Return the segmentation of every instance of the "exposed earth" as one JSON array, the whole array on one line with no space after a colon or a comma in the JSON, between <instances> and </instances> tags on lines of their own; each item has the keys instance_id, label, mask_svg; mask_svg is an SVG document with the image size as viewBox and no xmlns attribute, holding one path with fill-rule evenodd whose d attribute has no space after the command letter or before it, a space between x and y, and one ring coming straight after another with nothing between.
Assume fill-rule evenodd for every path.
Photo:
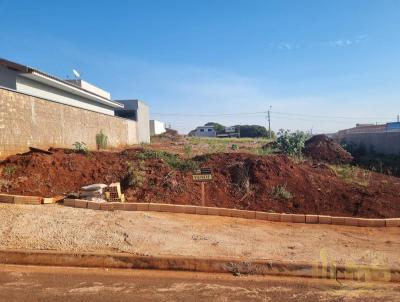
<instances>
[{"instance_id":1,"label":"exposed earth","mask_svg":"<svg viewBox=\"0 0 400 302\"><path fill-rule=\"evenodd\" d=\"M128 201L185 204L200 204L200 184L192 181L192 171L197 167L211 167L213 172L213 181L206 185L206 205L211 206L292 213L324 214L339 216L374 217L400 217L400 179L356 168L341 167L340 174L336 167L310 161L299 161L283 155L262 156L245 153L215 153L198 156L188 159L181 156L154 150L150 146L145 148L140 147L118 151L92 152L85 154L63 149L52 149L53 154L34 152L11 156L0 163L0 191L16 194L50 197L58 194L77 192L80 187L95 183L104 183L121 182Z\"/></svg>"},{"instance_id":2,"label":"exposed earth","mask_svg":"<svg viewBox=\"0 0 400 302\"><path fill-rule=\"evenodd\" d=\"M228 275L202 273L140 270L115 270L106 269L51 267L19 266L0 266L0 300L11 302L34 301L66 301L71 302L80 301L104 301L108 302L119 301L168 301L172 302L179 301L195 302L206 301L229 302L240 301L258 301L303 302L326 301L365 302L377 301L394 302L400 300L400 285L393 283L374 283L328 280L319 280L303 278L291 278L268 276L263 277L253 276L246 276L236 277Z\"/></svg>"},{"instance_id":3,"label":"exposed earth","mask_svg":"<svg viewBox=\"0 0 400 302\"><path fill-rule=\"evenodd\" d=\"M325 162L333 164L347 164L351 163L353 159L352 155L332 139L324 135L316 135L306 141L305 146L304 154L314 160L319 161Z\"/></svg>"}]
</instances>

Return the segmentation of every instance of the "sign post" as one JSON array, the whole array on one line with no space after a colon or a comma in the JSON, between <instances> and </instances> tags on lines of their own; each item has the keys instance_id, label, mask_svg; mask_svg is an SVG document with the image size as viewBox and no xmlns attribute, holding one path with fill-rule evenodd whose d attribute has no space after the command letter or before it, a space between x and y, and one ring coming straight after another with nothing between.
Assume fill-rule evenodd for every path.
<instances>
[{"instance_id":1,"label":"sign post","mask_svg":"<svg viewBox=\"0 0 400 302\"><path fill-rule=\"evenodd\" d=\"M213 181L212 180L212 173L210 168L201 168L201 169L195 172L196 173L192 175L193 179L193 181L198 182L200 182L201 186L201 202L202 206L205 206L205 182Z\"/></svg>"}]
</instances>

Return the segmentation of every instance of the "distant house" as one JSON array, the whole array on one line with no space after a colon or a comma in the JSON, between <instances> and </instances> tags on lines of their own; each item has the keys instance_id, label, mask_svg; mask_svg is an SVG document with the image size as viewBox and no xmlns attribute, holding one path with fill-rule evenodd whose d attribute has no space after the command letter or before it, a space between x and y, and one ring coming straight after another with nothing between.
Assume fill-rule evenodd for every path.
<instances>
[{"instance_id":1,"label":"distant house","mask_svg":"<svg viewBox=\"0 0 400 302\"><path fill-rule=\"evenodd\" d=\"M200 137L216 137L217 133L213 126L200 126L196 128L193 134L193 136Z\"/></svg>"},{"instance_id":2,"label":"distant house","mask_svg":"<svg viewBox=\"0 0 400 302\"><path fill-rule=\"evenodd\" d=\"M159 135L166 132L165 122L164 124L163 122L156 120L150 120L150 136Z\"/></svg>"}]
</instances>

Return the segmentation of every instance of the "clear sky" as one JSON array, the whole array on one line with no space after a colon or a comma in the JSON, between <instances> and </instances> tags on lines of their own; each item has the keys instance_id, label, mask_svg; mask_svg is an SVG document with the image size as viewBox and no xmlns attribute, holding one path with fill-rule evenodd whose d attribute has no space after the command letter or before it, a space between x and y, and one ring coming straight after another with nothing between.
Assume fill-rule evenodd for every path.
<instances>
[{"instance_id":1,"label":"clear sky","mask_svg":"<svg viewBox=\"0 0 400 302\"><path fill-rule=\"evenodd\" d=\"M225 124L266 124L265 111L272 105L271 121L273 130L282 128L330 132L349 127L357 123L394 121L400 110L400 0L337 0L331 1L259 0L198 0L88 1L0 0L0 57L16 61L61 77L72 76L72 68L78 69L84 79L111 92L114 99L137 98L144 100L150 107L152 117L167 122L184 133L198 125L213 121Z\"/></svg>"}]
</instances>

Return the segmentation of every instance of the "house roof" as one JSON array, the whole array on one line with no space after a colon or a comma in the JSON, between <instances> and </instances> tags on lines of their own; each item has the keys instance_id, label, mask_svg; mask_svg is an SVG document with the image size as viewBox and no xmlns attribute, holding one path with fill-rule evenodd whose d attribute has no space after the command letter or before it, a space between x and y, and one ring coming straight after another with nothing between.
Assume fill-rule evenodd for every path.
<instances>
[{"instance_id":1,"label":"house roof","mask_svg":"<svg viewBox=\"0 0 400 302\"><path fill-rule=\"evenodd\" d=\"M53 76L34 68L17 63L4 59L0 58L0 65L13 70L17 71L22 76L47 85L52 87L57 88L82 97L87 98L93 101L115 108L124 108L123 104L110 100L102 96L82 88L72 83Z\"/></svg>"},{"instance_id":2,"label":"house roof","mask_svg":"<svg viewBox=\"0 0 400 302\"><path fill-rule=\"evenodd\" d=\"M196 128L210 128L214 129L214 126L199 126Z\"/></svg>"}]
</instances>

